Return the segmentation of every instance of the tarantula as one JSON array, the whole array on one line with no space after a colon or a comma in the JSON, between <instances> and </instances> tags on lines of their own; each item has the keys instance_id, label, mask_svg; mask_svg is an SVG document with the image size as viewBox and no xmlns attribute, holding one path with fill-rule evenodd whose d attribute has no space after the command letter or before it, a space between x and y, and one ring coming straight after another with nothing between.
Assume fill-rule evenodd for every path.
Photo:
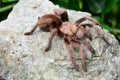
<instances>
[{"instance_id":1,"label":"tarantula","mask_svg":"<svg viewBox=\"0 0 120 80\"><path fill-rule=\"evenodd\" d=\"M36 24L30 32L27 32L23 35L31 35L35 30L39 25L39 28L44 31L50 31L51 33L50 35L48 44L46 48L45 47L45 51L48 51L50 49L52 42L53 38L55 35L56 34L63 39L64 42L69 52L70 56L71 59L75 69L76 70L78 71L79 69L76 63L76 62L73 52L73 47L78 47L80 50L80 56L82 63L82 67L84 71L87 71L86 62L84 46L85 44L91 52L91 53L95 53L95 51L91 45L90 42L91 39L92 41L92 37L89 29L91 27L95 29L98 33L101 38L103 38L104 41L108 44L110 44L108 40L105 38L104 33L102 29L97 26L99 25L98 21L93 18L89 16L90 17L84 17L79 19L75 22L69 22L67 11L65 9L61 9L61 8L59 9L54 9L54 13L56 14L46 14L38 18L38 22ZM89 21L93 22L93 24L81 24L81 23L86 20L90 20Z\"/></svg>"}]
</instances>

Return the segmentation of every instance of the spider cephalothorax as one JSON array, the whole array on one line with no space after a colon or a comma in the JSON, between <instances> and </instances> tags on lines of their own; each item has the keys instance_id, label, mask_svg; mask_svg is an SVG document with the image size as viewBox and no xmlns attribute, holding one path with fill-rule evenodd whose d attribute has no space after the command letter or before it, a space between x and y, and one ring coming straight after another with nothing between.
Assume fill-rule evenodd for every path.
<instances>
[{"instance_id":1,"label":"spider cephalothorax","mask_svg":"<svg viewBox=\"0 0 120 80\"><path fill-rule=\"evenodd\" d=\"M61 8L59 9L55 9L54 12L56 14L49 14L43 15L43 16L38 18L38 22L37 23L30 32L26 32L25 35L29 35L32 34L37 27L38 25L40 29L44 31L50 31L51 33L47 47L46 46L45 51L48 51L50 49L52 42L53 38L55 35L56 34L63 39L64 42L69 52L70 56L71 59L75 69L76 70L78 71L79 69L76 63L76 61L74 57L73 51L73 47L78 47L80 50L80 57L82 61L82 69L83 67L84 71L87 71L85 53L84 46L86 45L91 52L91 53L95 53L95 51L91 45L90 42L91 39L92 41L92 36L90 32L90 27L96 29L98 33L101 38L108 44L109 44L109 41L105 38L104 33L102 29L97 26L99 25L98 21L93 18L89 16L90 17L84 17L79 19L75 22L69 22L67 11L65 9L61 9ZM81 23L86 20L88 20L92 22L92 24L81 24Z\"/></svg>"}]
</instances>

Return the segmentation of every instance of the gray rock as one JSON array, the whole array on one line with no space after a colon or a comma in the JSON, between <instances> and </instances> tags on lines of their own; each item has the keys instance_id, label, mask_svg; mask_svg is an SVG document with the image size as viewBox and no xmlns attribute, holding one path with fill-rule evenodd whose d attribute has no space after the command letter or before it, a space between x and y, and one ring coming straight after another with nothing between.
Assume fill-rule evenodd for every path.
<instances>
[{"instance_id":1,"label":"gray rock","mask_svg":"<svg viewBox=\"0 0 120 80\"><path fill-rule=\"evenodd\" d=\"M93 35L93 39L91 42L92 45L96 51L95 56L92 57L90 52L87 48L86 51L87 59L87 65L88 71L84 72L81 66L81 60L76 60L79 65L80 71L78 72L72 69L74 67L73 66L70 59L69 54L66 48L61 39L55 37L50 51L46 52L44 52L44 48L46 47L48 40L49 32L44 32L40 30L36 30L33 35L28 36L24 36L24 32L28 31L36 24L38 16L41 16L47 13L53 13L53 9L56 7L59 7L47 0L19 0L19 1L7 18L8 19L1 22L0 23L0 77L2 77L6 79L7 80L120 80L120 66L119 68L120 62L120 46L118 42L113 35L108 32L108 31L104 30L106 36L112 45L107 48L105 48L106 44L96 33L95 29L91 29L92 35ZM69 14L69 18L71 22L76 20L79 18L86 16L91 15L91 14L84 12L69 10L68 9ZM76 59L79 59L79 52L75 51Z\"/></svg>"}]
</instances>

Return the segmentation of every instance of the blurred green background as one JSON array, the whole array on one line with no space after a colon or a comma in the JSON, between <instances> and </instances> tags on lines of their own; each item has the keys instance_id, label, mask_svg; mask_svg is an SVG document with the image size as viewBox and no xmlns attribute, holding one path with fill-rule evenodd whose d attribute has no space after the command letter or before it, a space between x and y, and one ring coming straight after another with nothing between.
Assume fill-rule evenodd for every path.
<instances>
[{"instance_id":1,"label":"blurred green background","mask_svg":"<svg viewBox=\"0 0 120 80\"><path fill-rule=\"evenodd\" d=\"M113 34L114 34L119 41L120 43L120 16L119 18L120 14L120 0L49 0L51 1L55 4L57 4L61 6L62 7L75 10L78 11L83 11L91 13L93 16L95 18L101 23L102 27L108 30ZM0 21L6 19L13 6L19 1L17 0L0 0Z\"/></svg>"}]
</instances>

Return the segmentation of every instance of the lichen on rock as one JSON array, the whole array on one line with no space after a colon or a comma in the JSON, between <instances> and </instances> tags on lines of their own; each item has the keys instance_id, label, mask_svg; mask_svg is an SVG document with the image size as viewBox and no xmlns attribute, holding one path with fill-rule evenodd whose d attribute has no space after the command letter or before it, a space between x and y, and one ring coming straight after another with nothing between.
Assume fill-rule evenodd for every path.
<instances>
[{"instance_id":1,"label":"lichen on rock","mask_svg":"<svg viewBox=\"0 0 120 80\"><path fill-rule=\"evenodd\" d=\"M104 30L105 34L105 35L108 39L110 41L111 45L106 48L105 49L106 44L96 33L95 29L91 29L91 32L93 36L93 41L92 39L91 43L93 47L96 51L95 55L92 58L91 53L86 47L87 63L88 72L84 72L81 66L81 60L77 60L78 66L79 64L80 71L78 72L72 69L74 67L73 66L70 59L69 54L65 46L60 38L56 37L53 41L53 43L50 51L46 52L44 52L44 48L46 47L48 39L49 33L50 32L44 32L40 30L36 30L33 35L28 36L24 36L24 32L28 31L36 24L38 17L43 15L47 13L53 13L53 9L60 6L56 5L55 5L51 2L47 0L19 0L19 1L13 9L6 20L0 22L0 79L1 77L7 80L120 80L120 69L119 64L120 66L120 47L119 42L115 39L114 35L113 35L106 30ZM69 18L71 22L73 22L79 18L90 15L92 14L84 12L79 11L67 10L68 12ZM75 55L76 59L79 59L79 52L75 51Z\"/></svg>"}]
</instances>

